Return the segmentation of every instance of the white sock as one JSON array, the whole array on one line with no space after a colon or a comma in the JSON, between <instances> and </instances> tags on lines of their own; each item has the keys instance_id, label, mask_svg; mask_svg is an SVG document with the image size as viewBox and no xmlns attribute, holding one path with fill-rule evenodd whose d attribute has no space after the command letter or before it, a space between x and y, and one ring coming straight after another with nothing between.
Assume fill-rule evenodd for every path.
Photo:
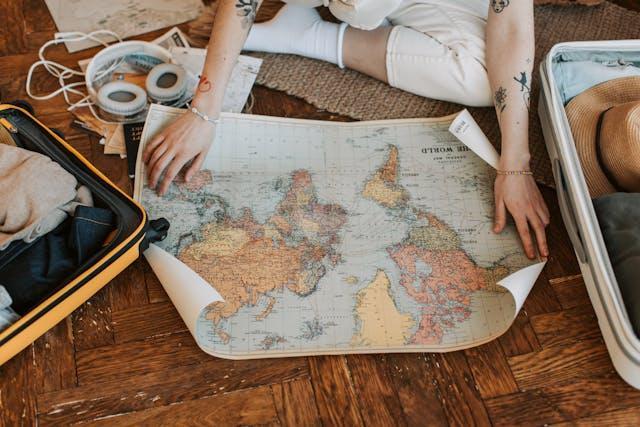
<instances>
[{"instance_id":1,"label":"white sock","mask_svg":"<svg viewBox=\"0 0 640 427\"><path fill-rule=\"evenodd\" d=\"M295 54L332 63L343 68L342 55L343 36L347 25L328 22L323 20L315 9L291 4L286 4L274 18L267 22L253 25L244 47L245 50L266 52Z\"/></svg>"}]
</instances>

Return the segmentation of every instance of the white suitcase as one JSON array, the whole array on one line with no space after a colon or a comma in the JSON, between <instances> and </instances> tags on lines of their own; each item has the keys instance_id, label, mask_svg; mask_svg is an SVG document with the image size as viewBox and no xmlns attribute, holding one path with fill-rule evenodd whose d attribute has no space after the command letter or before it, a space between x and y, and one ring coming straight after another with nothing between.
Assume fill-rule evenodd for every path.
<instances>
[{"instance_id":1,"label":"white suitcase","mask_svg":"<svg viewBox=\"0 0 640 427\"><path fill-rule=\"evenodd\" d=\"M635 388L640 389L640 341L632 329L614 274L587 188L564 107L564 91L560 91L565 75L559 71L563 61L592 60L606 62L620 59L640 65L640 39L627 41L575 42L556 44L540 64L541 82L539 113L546 145L552 164L562 216L573 245L590 299L594 307L602 334L614 366L622 378Z\"/></svg>"}]
</instances>

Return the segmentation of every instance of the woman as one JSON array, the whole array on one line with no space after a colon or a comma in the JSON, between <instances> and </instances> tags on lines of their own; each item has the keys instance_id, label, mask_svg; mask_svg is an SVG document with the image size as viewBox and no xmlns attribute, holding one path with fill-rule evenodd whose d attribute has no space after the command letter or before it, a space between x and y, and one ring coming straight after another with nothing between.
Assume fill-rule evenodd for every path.
<instances>
[{"instance_id":1,"label":"woman","mask_svg":"<svg viewBox=\"0 0 640 427\"><path fill-rule=\"evenodd\" d=\"M474 106L495 105L502 135L500 167L495 183L495 233L501 232L507 221L507 209L513 217L527 256L534 259L536 252L535 238L540 255L548 256L545 229L549 222L549 212L529 169L528 127L530 86L534 55L533 0L291 0L271 21L251 27L261 0L220 0L213 27L204 69L192 105L195 109L172 124L147 145L143 157L149 171L149 185L163 194L179 171L189 163L185 177L188 181L200 168L213 141L215 128L214 118L218 117L227 83L238 55L242 49L296 54L327 61L359 71L402 89L422 96ZM324 2L343 23L339 24L323 21L314 7Z\"/></svg>"}]
</instances>

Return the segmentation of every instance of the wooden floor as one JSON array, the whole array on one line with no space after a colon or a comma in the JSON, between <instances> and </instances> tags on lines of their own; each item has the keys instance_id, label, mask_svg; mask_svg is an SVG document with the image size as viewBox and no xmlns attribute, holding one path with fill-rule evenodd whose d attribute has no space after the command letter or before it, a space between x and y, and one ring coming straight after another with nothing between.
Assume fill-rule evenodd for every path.
<instances>
[{"instance_id":1,"label":"wooden floor","mask_svg":"<svg viewBox=\"0 0 640 427\"><path fill-rule=\"evenodd\" d=\"M552 191L545 188L544 195L553 212L549 238L552 256L512 328L501 338L475 349L445 354L406 354L300 358L238 362L213 358L200 351L145 261L136 262L83 306L0 369L0 421L7 426L81 423L136 425L147 424L272 425L524 425L560 424L583 425L640 425L640 394L620 380L611 365ZM3 0L3 22L0 28L0 95L3 101L24 97L25 75L40 45L51 37L55 27L42 0ZM60 98L49 102L34 102L39 117L47 124L61 129L75 147L125 190L132 190L123 159L105 156L96 141L68 127L71 119ZM270 115L327 119L341 119L281 93L256 86L253 112ZM62 47L52 50L52 57L71 66L95 50L68 56ZM40 74L35 82L40 92L54 88L53 82Z\"/></svg>"}]
</instances>

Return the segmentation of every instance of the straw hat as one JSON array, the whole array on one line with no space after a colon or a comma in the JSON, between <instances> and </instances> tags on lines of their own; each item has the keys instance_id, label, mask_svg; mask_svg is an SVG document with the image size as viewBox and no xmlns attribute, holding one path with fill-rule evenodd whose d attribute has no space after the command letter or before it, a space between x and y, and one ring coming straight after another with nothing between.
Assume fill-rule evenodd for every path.
<instances>
[{"instance_id":1,"label":"straw hat","mask_svg":"<svg viewBox=\"0 0 640 427\"><path fill-rule=\"evenodd\" d=\"M640 192L640 77L635 76L616 79L597 85L576 96L566 107L566 111L572 131L577 151L590 193L592 198L619 191L624 192Z\"/></svg>"}]
</instances>

